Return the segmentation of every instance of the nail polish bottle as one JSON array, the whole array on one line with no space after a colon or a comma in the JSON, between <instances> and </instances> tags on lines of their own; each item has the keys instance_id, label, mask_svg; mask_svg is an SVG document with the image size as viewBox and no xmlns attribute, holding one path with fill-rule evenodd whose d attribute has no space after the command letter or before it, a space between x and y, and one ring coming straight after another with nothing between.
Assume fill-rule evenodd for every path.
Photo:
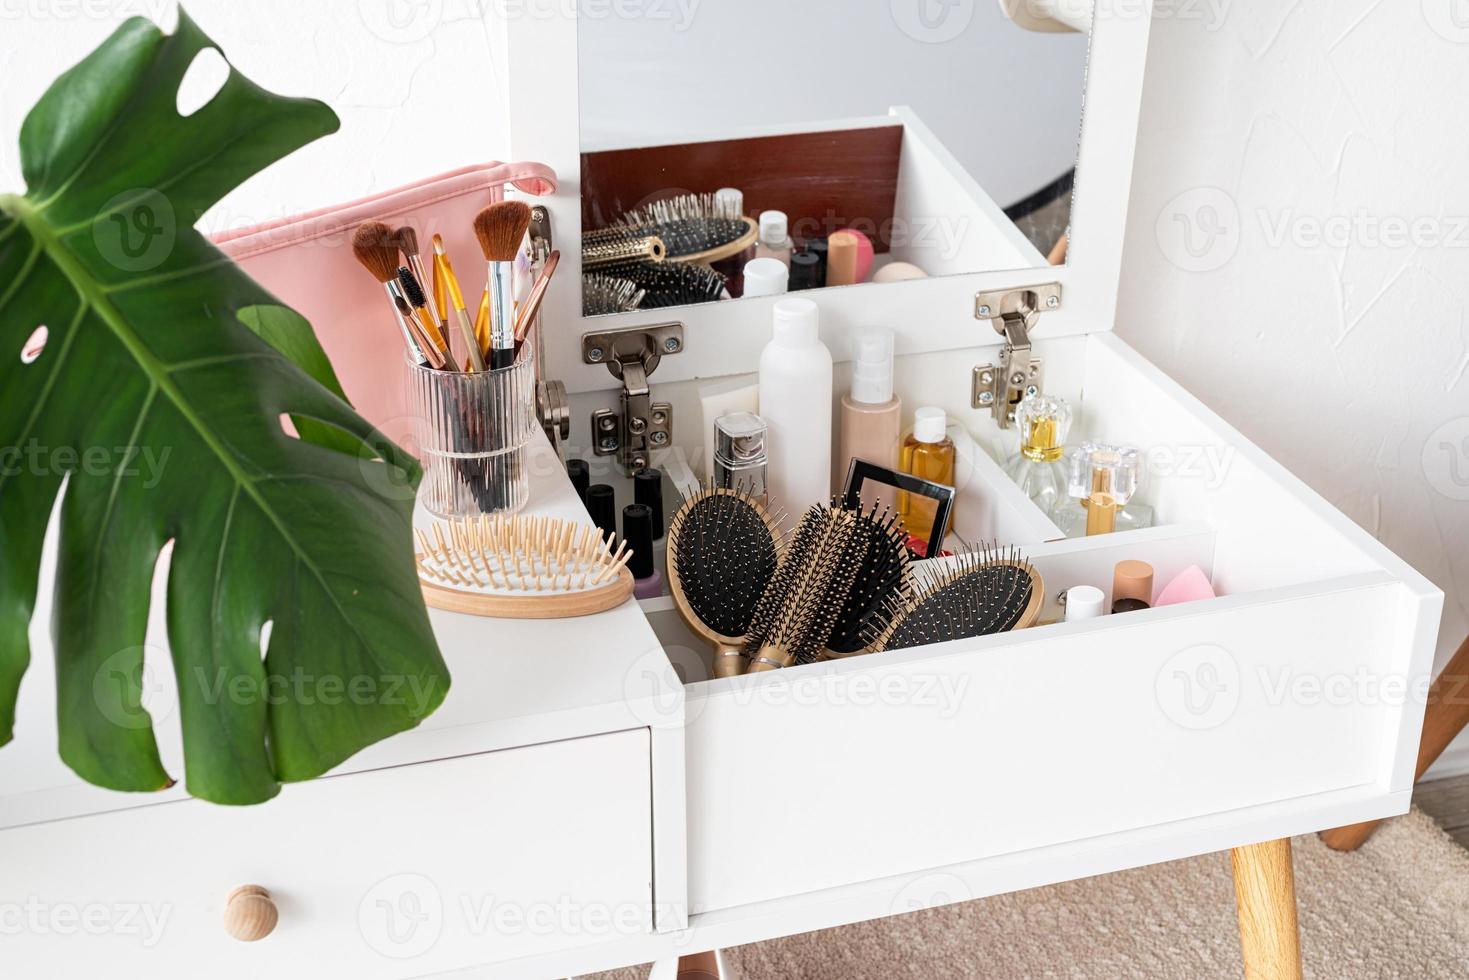
<instances>
[{"instance_id":1,"label":"nail polish bottle","mask_svg":"<svg viewBox=\"0 0 1469 980\"><path fill-rule=\"evenodd\" d=\"M634 578L634 594L637 599L647 599L656 598L662 594L662 579L655 566L652 511L647 505L634 503L623 509L623 538L632 553L627 565Z\"/></svg>"},{"instance_id":2,"label":"nail polish bottle","mask_svg":"<svg viewBox=\"0 0 1469 980\"><path fill-rule=\"evenodd\" d=\"M1025 398L1016 409L1016 424L1021 436L1020 450L1007 466L1007 473L1041 511L1053 519L1059 508L1069 501L1067 468L1063 462L1064 444L1072 422L1072 410L1062 398L1039 395Z\"/></svg>"},{"instance_id":3,"label":"nail polish bottle","mask_svg":"<svg viewBox=\"0 0 1469 980\"><path fill-rule=\"evenodd\" d=\"M587 509L594 523L601 531L604 541L610 542L616 539L616 529L615 491L612 486L605 484L596 484L589 487L587 494Z\"/></svg>"},{"instance_id":4,"label":"nail polish bottle","mask_svg":"<svg viewBox=\"0 0 1469 980\"><path fill-rule=\"evenodd\" d=\"M1136 448L1087 442L1067 452L1069 501L1052 518L1068 537L1075 538L1152 526L1153 516L1151 508L1133 502L1141 479L1141 456Z\"/></svg>"},{"instance_id":5,"label":"nail polish bottle","mask_svg":"<svg viewBox=\"0 0 1469 980\"><path fill-rule=\"evenodd\" d=\"M820 258L814 253L808 251L792 254L788 282L788 292L794 292L818 288L824 285L824 266Z\"/></svg>"},{"instance_id":6,"label":"nail polish bottle","mask_svg":"<svg viewBox=\"0 0 1469 980\"><path fill-rule=\"evenodd\" d=\"M664 536L663 473L660 469L651 468L638 471L634 476L635 503L647 506L651 514L654 541L661 540Z\"/></svg>"},{"instance_id":7,"label":"nail polish bottle","mask_svg":"<svg viewBox=\"0 0 1469 980\"><path fill-rule=\"evenodd\" d=\"M568 476L581 502L586 506L587 494L590 477L589 466L586 460L574 458L567 460L565 465Z\"/></svg>"},{"instance_id":8,"label":"nail polish bottle","mask_svg":"<svg viewBox=\"0 0 1469 980\"><path fill-rule=\"evenodd\" d=\"M1152 605L1154 578L1154 569L1150 564L1137 560L1125 560L1116 564L1114 571L1112 614L1150 609Z\"/></svg>"}]
</instances>

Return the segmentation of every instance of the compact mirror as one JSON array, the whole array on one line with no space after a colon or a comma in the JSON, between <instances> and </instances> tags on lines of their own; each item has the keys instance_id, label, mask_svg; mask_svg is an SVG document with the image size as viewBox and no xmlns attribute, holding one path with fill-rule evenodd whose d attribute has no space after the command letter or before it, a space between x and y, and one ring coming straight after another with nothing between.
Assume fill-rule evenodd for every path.
<instances>
[{"instance_id":1,"label":"compact mirror","mask_svg":"<svg viewBox=\"0 0 1469 980\"><path fill-rule=\"evenodd\" d=\"M1064 262L1088 53L1090 4L1072 0L742 0L607 0L580 4L578 23L584 315L590 316L904 279L1035 268Z\"/></svg>"}]
</instances>

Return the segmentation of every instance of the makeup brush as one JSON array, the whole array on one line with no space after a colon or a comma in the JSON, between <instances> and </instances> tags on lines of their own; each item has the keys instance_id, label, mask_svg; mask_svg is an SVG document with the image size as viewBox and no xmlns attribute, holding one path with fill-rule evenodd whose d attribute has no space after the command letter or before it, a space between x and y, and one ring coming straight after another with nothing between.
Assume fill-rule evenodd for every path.
<instances>
[{"instance_id":1,"label":"makeup brush","mask_svg":"<svg viewBox=\"0 0 1469 980\"><path fill-rule=\"evenodd\" d=\"M352 249L355 257L383 286L394 314L397 318L404 343L414 361L421 366L431 364L431 359L424 349L433 345L420 344L409 324L412 315L405 317L399 305L408 306L397 275L399 251L393 232L387 225L377 221L368 221L359 225L353 234Z\"/></svg>"},{"instance_id":2,"label":"makeup brush","mask_svg":"<svg viewBox=\"0 0 1469 980\"><path fill-rule=\"evenodd\" d=\"M893 611L912 597L914 587L911 556L906 543L908 534L897 515L881 504L873 504L869 510L853 509L857 519L861 551L856 578L839 612L822 659L852 655L865 649L871 636L878 634L890 623Z\"/></svg>"},{"instance_id":3,"label":"makeup brush","mask_svg":"<svg viewBox=\"0 0 1469 980\"><path fill-rule=\"evenodd\" d=\"M434 234L433 239L435 265L456 314L462 338L467 347L470 368L474 371L485 371L485 363L483 355L475 338L473 328L468 315L460 286L440 235Z\"/></svg>"},{"instance_id":4,"label":"makeup brush","mask_svg":"<svg viewBox=\"0 0 1469 980\"><path fill-rule=\"evenodd\" d=\"M809 662L828 642L840 610L855 581L863 545L856 513L818 505L805 513L780 561L774 576L757 603L743 651L751 660L749 673L761 672Z\"/></svg>"},{"instance_id":5,"label":"makeup brush","mask_svg":"<svg viewBox=\"0 0 1469 980\"><path fill-rule=\"evenodd\" d=\"M488 352L491 369L510 368L514 362L516 312L515 308L514 275L515 264L529 228L532 212L531 206L521 201L498 201L481 210L474 219L474 230L487 264L486 296L489 306L491 344Z\"/></svg>"},{"instance_id":6,"label":"makeup brush","mask_svg":"<svg viewBox=\"0 0 1469 980\"><path fill-rule=\"evenodd\" d=\"M983 547L963 552L953 558L921 563L916 593L906 601L895 603L891 609L891 622L874 635L868 649L875 651L890 650L981 636L1030 627L1037 621L1044 596L1044 584L1039 574L1017 550Z\"/></svg>"},{"instance_id":7,"label":"makeup brush","mask_svg":"<svg viewBox=\"0 0 1469 980\"><path fill-rule=\"evenodd\" d=\"M547 257L544 267L533 286L522 309L518 313L514 334L517 346L525 340L533 326L553 276L559 264L560 258L560 250L553 250Z\"/></svg>"},{"instance_id":8,"label":"makeup brush","mask_svg":"<svg viewBox=\"0 0 1469 980\"><path fill-rule=\"evenodd\" d=\"M439 332L432 313L427 306L427 299L421 286L409 267L403 266L398 269L398 279L408 306L414 311L410 314L421 327L421 332L429 343L425 353L430 355L430 360L434 363L433 352L437 351L439 358L435 366L442 369L457 370L447 344Z\"/></svg>"},{"instance_id":9,"label":"makeup brush","mask_svg":"<svg viewBox=\"0 0 1469 980\"><path fill-rule=\"evenodd\" d=\"M419 241L415 228L405 225L396 229L395 236L400 251L421 294L430 282L419 250ZM425 298L425 302L421 304L414 303L410 294L410 303L418 307L426 307L426 328L441 351L448 353L447 334L443 329L442 306L437 295Z\"/></svg>"},{"instance_id":10,"label":"makeup brush","mask_svg":"<svg viewBox=\"0 0 1469 980\"><path fill-rule=\"evenodd\" d=\"M667 535L667 570L670 593L688 628L714 647L714 676L737 676L745 671L743 648L756 605L776 572L781 544L779 521L743 489L715 488L712 483L686 499L669 524Z\"/></svg>"},{"instance_id":11,"label":"makeup brush","mask_svg":"<svg viewBox=\"0 0 1469 980\"><path fill-rule=\"evenodd\" d=\"M613 276L594 273L582 276L583 316L599 316L636 310L645 293L631 280Z\"/></svg>"}]
</instances>

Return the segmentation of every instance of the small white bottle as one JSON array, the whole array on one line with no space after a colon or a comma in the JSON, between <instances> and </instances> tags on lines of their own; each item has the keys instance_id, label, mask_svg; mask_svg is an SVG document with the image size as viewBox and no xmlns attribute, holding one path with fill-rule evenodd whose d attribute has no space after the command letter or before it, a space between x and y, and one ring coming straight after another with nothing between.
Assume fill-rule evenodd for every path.
<instances>
[{"instance_id":1,"label":"small white bottle","mask_svg":"<svg viewBox=\"0 0 1469 980\"><path fill-rule=\"evenodd\" d=\"M761 213L759 219L759 238L757 246L757 258L772 258L778 260L789 269L794 245L789 236L788 218L785 212L770 210Z\"/></svg>"},{"instance_id":2,"label":"small white bottle","mask_svg":"<svg viewBox=\"0 0 1469 980\"><path fill-rule=\"evenodd\" d=\"M819 309L813 301L790 297L774 304L773 340L763 349L759 367L760 415L768 424L767 443L769 497L775 510L787 513L786 527L793 527L810 506L830 501L831 478L833 358L819 338Z\"/></svg>"}]
</instances>

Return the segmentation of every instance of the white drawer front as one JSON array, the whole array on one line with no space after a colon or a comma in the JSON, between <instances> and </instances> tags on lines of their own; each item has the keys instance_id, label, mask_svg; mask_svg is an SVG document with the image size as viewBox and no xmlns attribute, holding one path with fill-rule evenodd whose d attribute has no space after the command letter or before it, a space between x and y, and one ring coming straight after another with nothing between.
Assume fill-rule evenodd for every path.
<instances>
[{"instance_id":1,"label":"white drawer front","mask_svg":"<svg viewBox=\"0 0 1469 980\"><path fill-rule=\"evenodd\" d=\"M705 912L909 873L1371 783L1385 772L1403 692L1371 687L1372 680L1404 679L1408 655L1398 611L1403 589L1385 576L1360 576L1285 595L1258 595L1108 618L1104 632L1072 624L781 672L692 688L687 707L691 910Z\"/></svg>"},{"instance_id":2,"label":"white drawer front","mask_svg":"<svg viewBox=\"0 0 1469 980\"><path fill-rule=\"evenodd\" d=\"M390 977L415 976L643 934L651 929L651 830L648 732L639 730L287 786L281 797L258 808L228 808L188 801L3 831L0 835L0 954L6 976L108 977ZM280 924L263 940L247 944L228 937L222 920L225 899L236 886L256 884L272 892Z\"/></svg>"}]
</instances>

